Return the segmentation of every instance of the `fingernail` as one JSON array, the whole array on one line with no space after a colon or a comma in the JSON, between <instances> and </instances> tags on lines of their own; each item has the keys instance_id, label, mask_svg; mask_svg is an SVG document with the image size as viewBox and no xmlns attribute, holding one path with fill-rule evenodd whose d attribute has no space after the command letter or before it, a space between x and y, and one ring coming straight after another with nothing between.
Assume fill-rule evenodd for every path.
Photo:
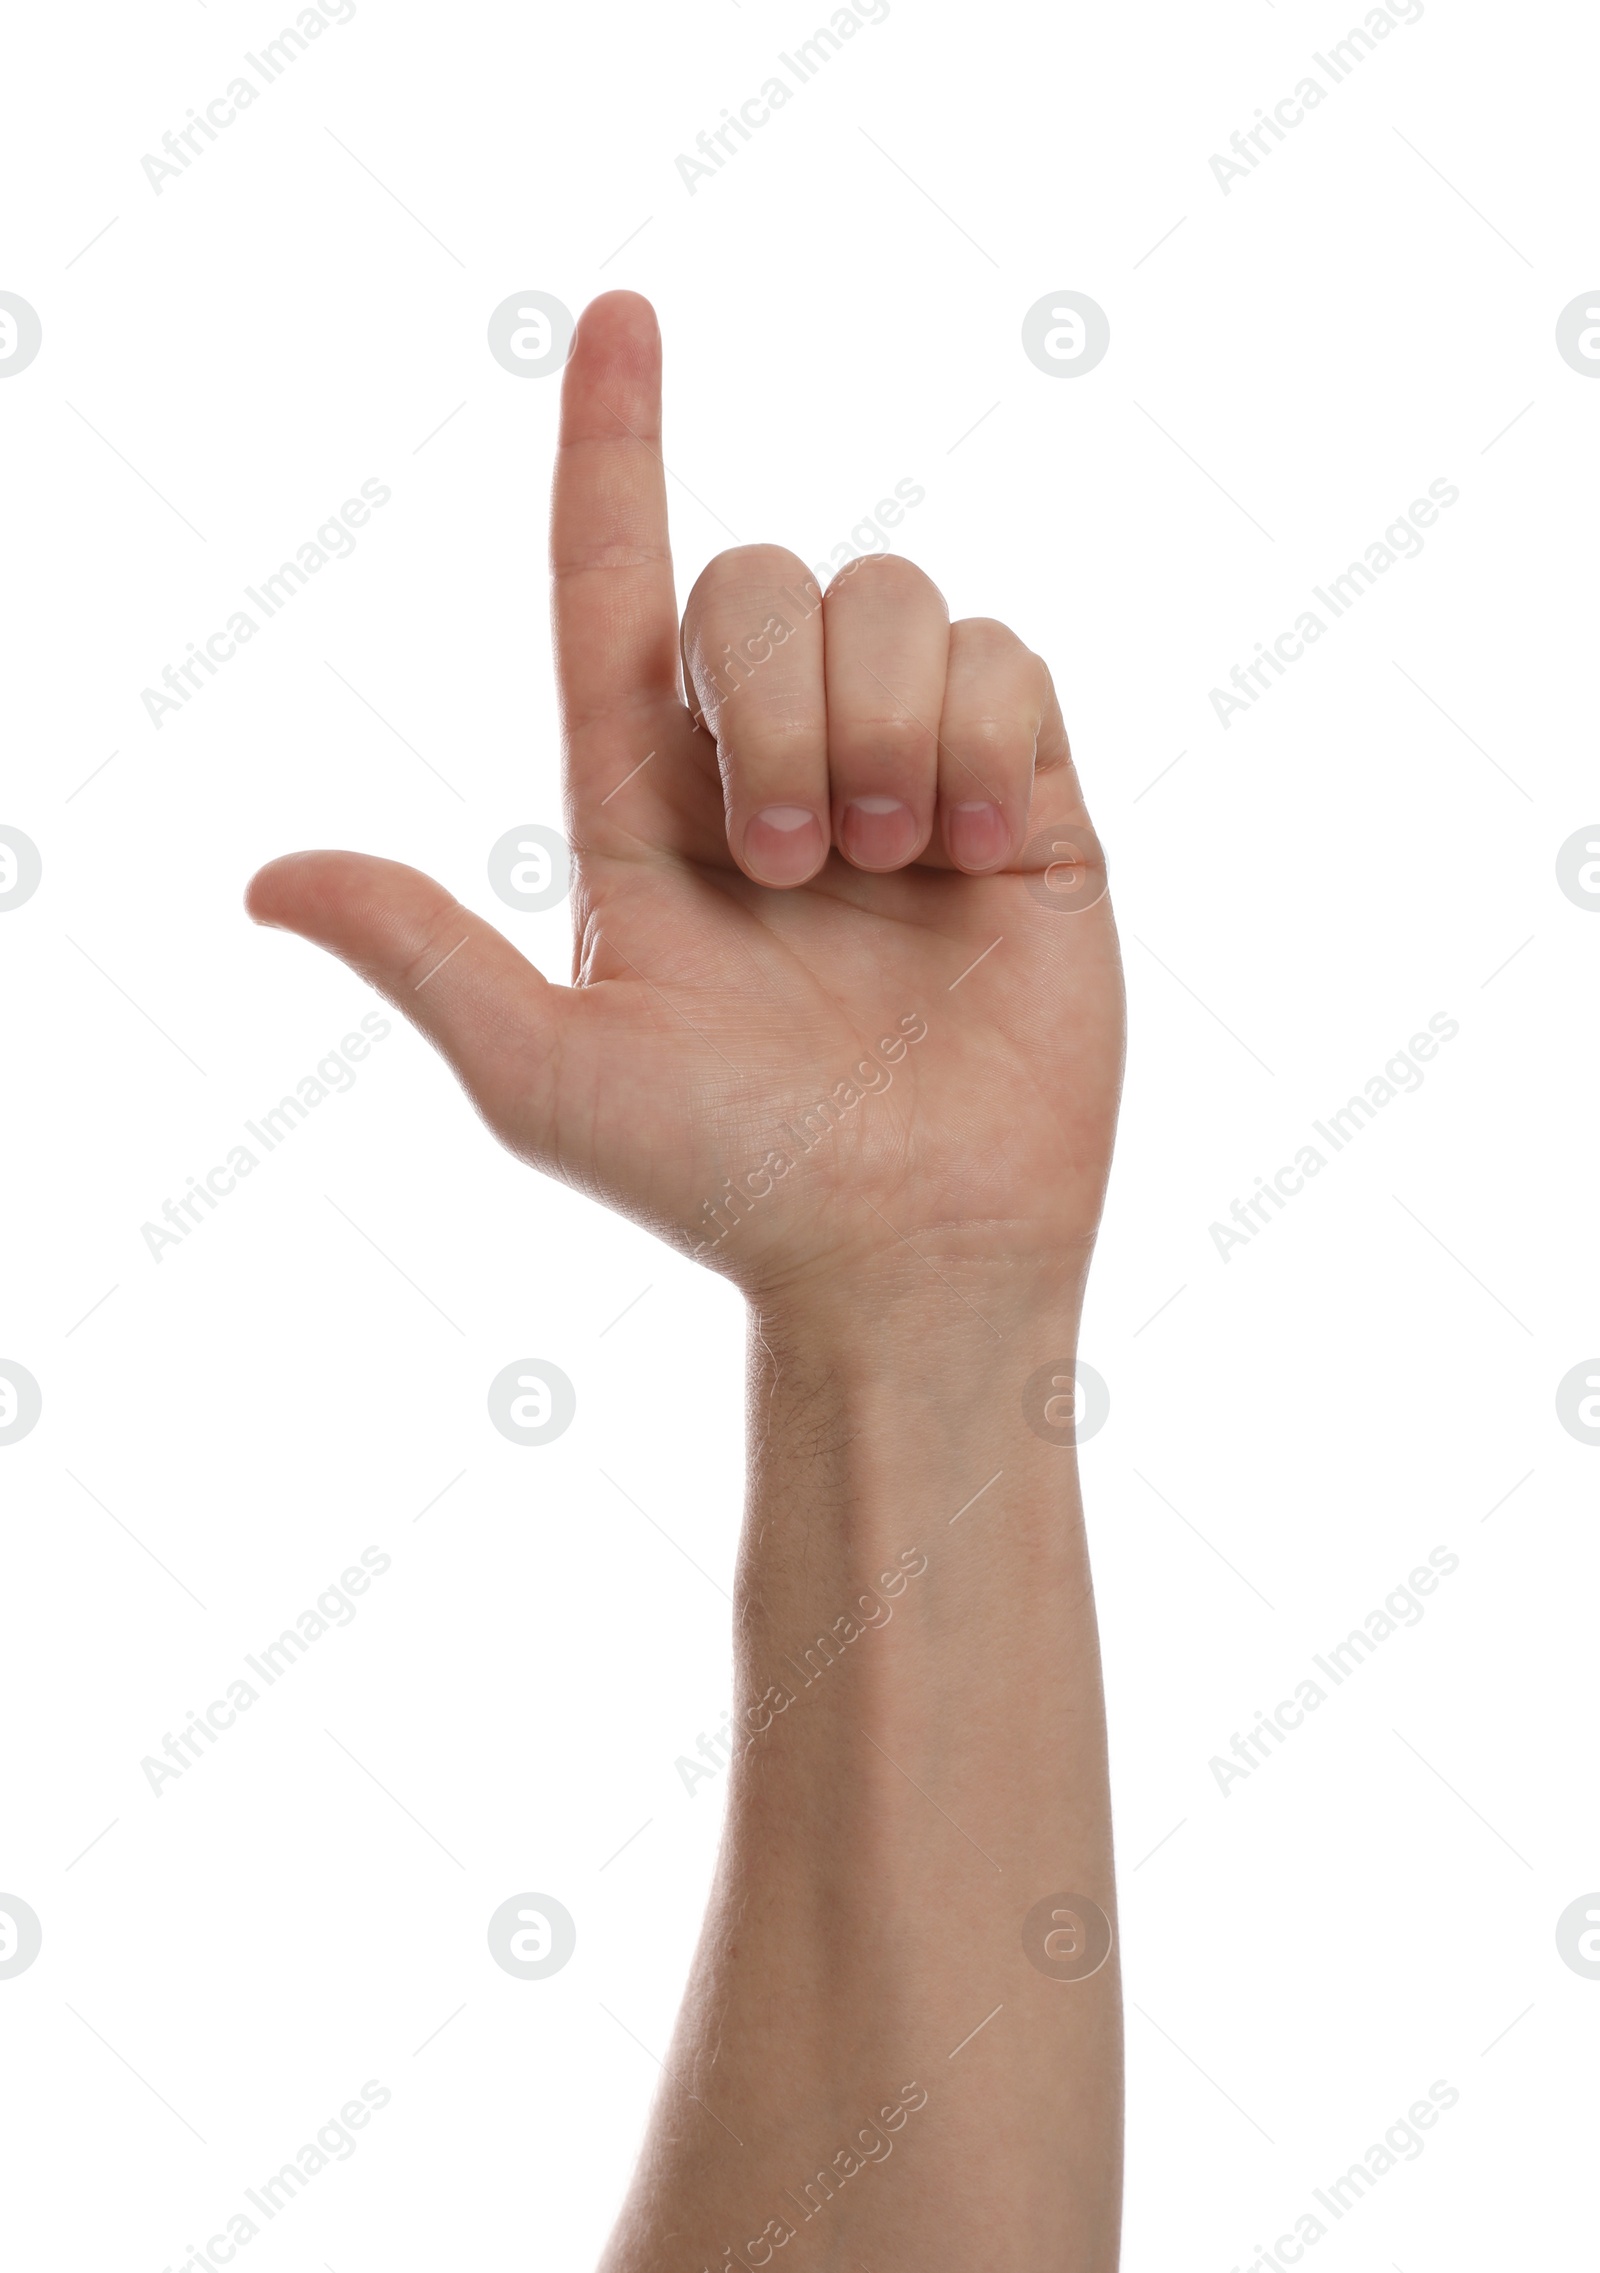
<instances>
[{"instance_id":1,"label":"fingernail","mask_svg":"<svg viewBox=\"0 0 1600 2273\"><path fill-rule=\"evenodd\" d=\"M746 825L743 849L745 864L758 881L774 887L789 887L807 879L816 869L826 841L818 818L810 809L788 805L776 805L762 809Z\"/></svg>"},{"instance_id":2,"label":"fingernail","mask_svg":"<svg viewBox=\"0 0 1600 2273\"><path fill-rule=\"evenodd\" d=\"M1009 833L1001 809L992 802L957 803L949 812L947 839L951 856L961 867L975 871L983 871L998 865L1009 848Z\"/></svg>"},{"instance_id":3,"label":"fingernail","mask_svg":"<svg viewBox=\"0 0 1600 2273\"><path fill-rule=\"evenodd\" d=\"M916 818L907 804L892 796L870 795L849 800L840 819L843 848L854 863L868 870L888 870L908 861L919 839Z\"/></svg>"}]
</instances>

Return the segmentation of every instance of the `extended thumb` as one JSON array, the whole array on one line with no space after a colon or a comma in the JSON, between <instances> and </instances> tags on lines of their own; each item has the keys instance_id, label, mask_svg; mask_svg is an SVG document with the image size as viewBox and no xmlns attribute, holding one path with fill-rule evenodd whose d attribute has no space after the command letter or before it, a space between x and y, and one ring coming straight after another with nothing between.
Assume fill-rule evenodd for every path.
<instances>
[{"instance_id":1,"label":"extended thumb","mask_svg":"<svg viewBox=\"0 0 1600 2273\"><path fill-rule=\"evenodd\" d=\"M553 987L497 930L461 906L439 883L407 865L344 851L307 851L281 857L259 870L246 890L246 908L256 922L297 933L338 957L376 988L436 1046L454 1069L485 1119L513 1150L554 1166L554 1115L549 1076L558 1020L571 998L569 990Z\"/></svg>"}]
</instances>

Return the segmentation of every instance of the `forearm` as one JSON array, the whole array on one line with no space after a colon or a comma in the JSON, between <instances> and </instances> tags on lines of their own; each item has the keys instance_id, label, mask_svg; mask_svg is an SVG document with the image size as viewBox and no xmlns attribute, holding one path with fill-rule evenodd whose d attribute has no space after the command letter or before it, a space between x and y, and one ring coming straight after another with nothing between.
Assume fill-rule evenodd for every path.
<instances>
[{"instance_id":1,"label":"forearm","mask_svg":"<svg viewBox=\"0 0 1600 2273\"><path fill-rule=\"evenodd\" d=\"M738 1749L714 1897L638 2175L603 2262L609 2273L688 2273L737 2264L866 2273L1111 2273L1117 2248L1120 2051L1101 1679L1070 1432L1061 1430L1084 1268L1106 1184L1122 1064L1123 994L1104 855L1086 810L1050 669L1015 632L985 616L956 620L924 572L888 553L850 562L817 603L804 560L776 545L740 546L705 564L678 621L661 447L660 335L646 303L617 292L587 310L567 357L551 520L554 645L564 716L577 983L560 989L444 888L404 866L330 851L273 862L251 884L251 910L339 953L437 1044L509 1148L723 1271L752 1299L751 1482L736 1615ZM496 889L518 906L545 903L518 883L539 847L513 832L495 848Z\"/></svg>"},{"instance_id":2,"label":"forearm","mask_svg":"<svg viewBox=\"0 0 1600 2273\"><path fill-rule=\"evenodd\" d=\"M1114 1914L1103 1708L1091 1587L1072 1451L1031 1430L1021 1402L1029 1377L1074 1349L1077 1289L990 1270L941 1279L909 1253L886 1275L752 1315L750 1378L751 1491L738 1581L736 1753L718 1882L642 2168L607 2262L612 2273L699 2273L703 2266L1018 2268L1107 2273L1117 2260L1121 2075L1116 1956L1079 1980L1055 1978L1024 1953L1024 1924L1048 1896L1070 1892ZM1037 1958L1052 1930L1059 1975L1095 1918L1052 1927L1048 1903L1029 1936Z\"/></svg>"}]
</instances>

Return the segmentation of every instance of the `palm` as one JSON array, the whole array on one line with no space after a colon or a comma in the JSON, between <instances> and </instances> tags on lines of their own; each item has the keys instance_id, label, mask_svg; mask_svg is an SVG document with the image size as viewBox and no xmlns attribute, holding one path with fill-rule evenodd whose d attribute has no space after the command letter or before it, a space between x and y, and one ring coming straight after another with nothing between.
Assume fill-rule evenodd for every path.
<instances>
[{"instance_id":1,"label":"palm","mask_svg":"<svg viewBox=\"0 0 1600 2273\"><path fill-rule=\"evenodd\" d=\"M1093 849L1063 732L1040 740L1027 852L991 875L964 875L937 849L890 873L865 873L833 851L806 884L782 891L754 882L730 851L729 745L678 698L678 635L651 405L655 378L626 319L618 336L580 344L568 373L564 446L553 516L558 654L566 715L576 986L553 989L498 935L415 872L345 854L299 855L262 872L251 892L254 912L319 939L372 977L442 1045L492 1126L512 1148L752 1289L910 1241L924 1258L1083 1246L1093 1234L1109 1152L1121 1055L1121 987L1114 928L1099 881L1057 859L1071 913L1036 890L1053 827Z\"/></svg>"}]
</instances>

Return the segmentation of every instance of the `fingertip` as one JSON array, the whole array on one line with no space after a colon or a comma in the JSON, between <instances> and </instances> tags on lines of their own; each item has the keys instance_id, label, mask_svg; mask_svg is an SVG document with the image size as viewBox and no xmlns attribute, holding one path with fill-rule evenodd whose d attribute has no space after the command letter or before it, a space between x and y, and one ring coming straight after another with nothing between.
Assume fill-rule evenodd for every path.
<instances>
[{"instance_id":1,"label":"fingertip","mask_svg":"<svg viewBox=\"0 0 1600 2273\"><path fill-rule=\"evenodd\" d=\"M316 848L278 856L258 870L246 886L245 909L253 922L324 940L375 907L410 903L421 885L428 895L447 897L433 880L406 866L345 850Z\"/></svg>"},{"instance_id":2,"label":"fingertip","mask_svg":"<svg viewBox=\"0 0 1600 2273\"><path fill-rule=\"evenodd\" d=\"M318 886L328 884L332 866L361 857L325 851L300 851L278 856L258 869L248 882L243 899L248 916L259 925L294 929L309 900L318 897Z\"/></svg>"},{"instance_id":3,"label":"fingertip","mask_svg":"<svg viewBox=\"0 0 1600 2273\"><path fill-rule=\"evenodd\" d=\"M893 795L868 793L851 798L841 808L836 833L841 851L851 864L867 873L889 873L910 865L924 847L927 833L913 808L905 799Z\"/></svg>"},{"instance_id":4,"label":"fingertip","mask_svg":"<svg viewBox=\"0 0 1600 2273\"><path fill-rule=\"evenodd\" d=\"M582 440L629 431L651 435L658 433L663 343L653 303L638 293L616 289L587 304L578 321L564 379L565 436L569 440Z\"/></svg>"},{"instance_id":5,"label":"fingertip","mask_svg":"<svg viewBox=\"0 0 1600 2273\"><path fill-rule=\"evenodd\" d=\"M745 870L755 882L773 889L793 889L811 880L827 859L828 834L819 816L808 807L774 803L758 811L745 825L740 853Z\"/></svg>"},{"instance_id":6,"label":"fingertip","mask_svg":"<svg viewBox=\"0 0 1600 2273\"><path fill-rule=\"evenodd\" d=\"M280 891L285 879L285 873L303 856L292 854L278 857L266 863L251 876L245 887L243 898L244 908L250 920L259 925L273 925L279 922Z\"/></svg>"},{"instance_id":7,"label":"fingertip","mask_svg":"<svg viewBox=\"0 0 1600 2273\"><path fill-rule=\"evenodd\" d=\"M624 288L616 288L598 295L585 306L579 318L578 329L587 339L606 336L640 342L660 340L659 321L652 302L643 294Z\"/></svg>"},{"instance_id":8,"label":"fingertip","mask_svg":"<svg viewBox=\"0 0 1600 2273\"><path fill-rule=\"evenodd\" d=\"M965 873L979 876L1001 868L1012 852L1013 831L999 802L969 798L945 808L945 838L947 851L954 864Z\"/></svg>"}]
</instances>

